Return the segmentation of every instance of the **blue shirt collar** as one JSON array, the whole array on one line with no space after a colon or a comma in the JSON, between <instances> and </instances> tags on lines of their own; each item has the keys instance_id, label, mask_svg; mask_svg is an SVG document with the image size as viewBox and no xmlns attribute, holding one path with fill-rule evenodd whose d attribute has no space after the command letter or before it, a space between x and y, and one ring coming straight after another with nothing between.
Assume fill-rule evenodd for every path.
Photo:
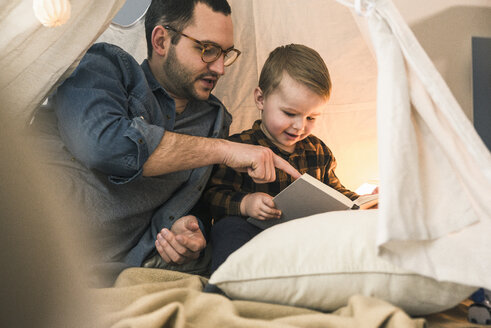
<instances>
[{"instance_id":1,"label":"blue shirt collar","mask_svg":"<svg viewBox=\"0 0 491 328\"><path fill-rule=\"evenodd\" d=\"M146 79L151 90L154 92L159 89L163 91L163 92L168 98L172 99L165 89L162 86L156 79L151 71L148 59L146 59L142 62L141 67L146 77Z\"/></svg>"}]
</instances>

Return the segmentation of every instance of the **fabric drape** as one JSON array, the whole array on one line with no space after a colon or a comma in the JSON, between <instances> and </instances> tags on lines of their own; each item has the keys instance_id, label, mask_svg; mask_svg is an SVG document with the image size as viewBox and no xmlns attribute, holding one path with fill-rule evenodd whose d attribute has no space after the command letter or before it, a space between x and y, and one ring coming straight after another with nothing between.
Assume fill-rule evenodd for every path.
<instances>
[{"instance_id":1,"label":"fabric drape","mask_svg":"<svg viewBox=\"0 0 491 328\"><path fill-rule=\"evenodd\" d=\"M378 233L379 252L381 256L409 270L441 280L473 285L491 285L490 266L491 251L486 242L491 232L491 155L458 104L451 92L420 45L391 2L387 0L379 0L373 13L367 18L372 40L378 60L378 91L377 104L380 177L380 217Z\"/></svg>"},{"instance_id":2,"label":"fabric drape","mask_svg":"<svg viewBox=\"0 0 491 328\"><path fill-rule=\"evenodd\" d=\"M105 30L125 1L121 0L100 1L96 0L83 0L71 1L71 17L67 23L59 27L51 28L43 26L34 15L32 0L0 1L0 65L1 69L0 82L0 94L3 110L9 119L7 124L12 124L21 129L29 120L32 113L43 101L51 89L69 75L85 52L99 35Z\"/></svg>"}]
</instances>

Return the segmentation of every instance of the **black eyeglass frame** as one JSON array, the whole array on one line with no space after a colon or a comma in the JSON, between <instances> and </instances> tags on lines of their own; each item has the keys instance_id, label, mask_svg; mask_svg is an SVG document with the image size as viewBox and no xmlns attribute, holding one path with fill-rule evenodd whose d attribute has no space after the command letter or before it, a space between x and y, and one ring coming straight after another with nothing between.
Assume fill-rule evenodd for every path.
<instances>
[{"instance_id":1,"label":"black eyeglass frame","mask_svg":"<svg viewBox=\"0 0 491 328\"><path fill-rule=\"evenodd\" d=\"M232 47L228 49L223 49L218 45L214 43L207 42L203 42L192 37L184 33L177 30L169 25L162 25L163 28L179 34L193 41L201 47L201 58L203 62L207 63L211 63L215 61L223 54L225 59L224 62L224 66L229 66L233 64L241 54L241 51ZM205 60L205 51L211 47L218 49L217 55L211 60ZM227 63L226 62L227 55L232 52L236 53L236 56L231 62Z\"/></svg>"}]
</instances>

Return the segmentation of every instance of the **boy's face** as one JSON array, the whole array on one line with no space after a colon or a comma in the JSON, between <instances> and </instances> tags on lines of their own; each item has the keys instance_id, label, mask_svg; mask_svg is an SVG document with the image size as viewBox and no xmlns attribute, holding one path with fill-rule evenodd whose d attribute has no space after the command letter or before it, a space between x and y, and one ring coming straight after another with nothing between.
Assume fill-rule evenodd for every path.
<instances>
[{"instance_id":1,"label":"boy's face","mask_svg":"<svg viewBox=\"0 0 491 328\"><path fill-rule=\"evenodd\" d=\"M280 85L266 97L263 96L261 89L257 87L254 93L256 104L259 110L262 111L262 118L263 130L275 145L284 150L289 152L293 152L296 143L310 135L315 125L316 121L321 114L327 104L327 99L315 93L304 85L292 79L288 74L284 73Z\"/></svg>"}]
</instances>

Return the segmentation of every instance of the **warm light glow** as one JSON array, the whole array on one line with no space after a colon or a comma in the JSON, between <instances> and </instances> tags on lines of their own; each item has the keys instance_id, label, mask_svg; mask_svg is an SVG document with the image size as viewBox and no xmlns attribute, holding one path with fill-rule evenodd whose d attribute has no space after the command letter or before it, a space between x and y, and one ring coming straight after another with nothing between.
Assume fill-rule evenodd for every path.
<instances>
[{"instance_id":1,"label":"warm light glow","mask_svg":"<svg viewBox=\"0 0 491 328\"><path fill-rule=\"evenodd\" d=\"M374 191L377 186L376 184L366 183L364 183L354 191L360 195L370 194Z\"/></svg>"},{"instance_id":2,"label":"warm light glow","mask_svg":"<svg viewBox=\"0 0 491 328\"><path fill-rule=\"evenodd\" d=\"M54 27L59 26L66 23L70 17L71 10L71 6L69 0L33 0L33 7L34 13L37 19L45 26L50 27Z\"/></svg>"}]
</instances>

